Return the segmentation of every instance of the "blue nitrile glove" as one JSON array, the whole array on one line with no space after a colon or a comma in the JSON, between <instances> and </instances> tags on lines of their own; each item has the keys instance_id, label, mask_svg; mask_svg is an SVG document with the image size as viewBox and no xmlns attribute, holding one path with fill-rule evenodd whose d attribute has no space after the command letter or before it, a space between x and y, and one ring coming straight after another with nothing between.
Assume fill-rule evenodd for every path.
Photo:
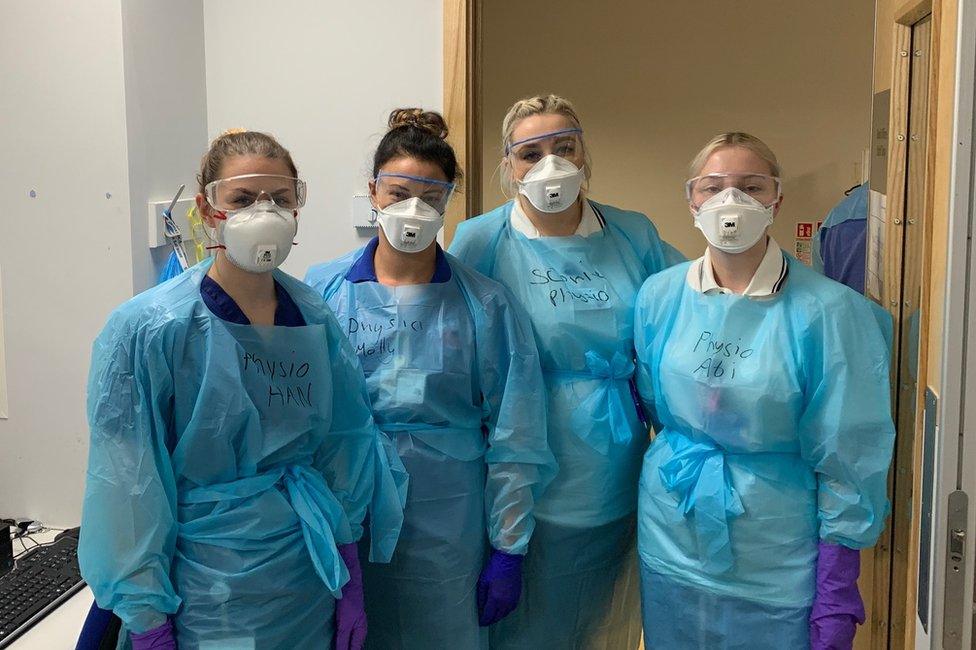
<instances>
[{"instance_id":1,"label":"blue nitrile glove","mask_svg":"<svg viewBox=\"0 0 976 650\"><path fill-rule=\"evenodd\" d=\"M498 622L514 610L518 604L522 588L522 565L524 556L510 554L493 549L488 562L477 582L477 595L479 614L479 625L485 627Z\"/></svg>"}]
</instances>

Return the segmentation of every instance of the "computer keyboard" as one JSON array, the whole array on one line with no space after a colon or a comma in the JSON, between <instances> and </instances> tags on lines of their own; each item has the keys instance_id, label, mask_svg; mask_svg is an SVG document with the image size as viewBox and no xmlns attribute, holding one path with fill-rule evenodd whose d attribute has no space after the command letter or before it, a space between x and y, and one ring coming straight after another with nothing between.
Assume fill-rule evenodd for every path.
<instances>
[{"instance_id":1,"label":"computer keyboard","mask_svg":"<svg viewBox=\"0 0 976 650\"><path fill-rule=\"evenodd\" d=\"M22 634L82 588L85 584L80 575L77 557L77 537L65 536L52 543L28 550L16 558L13 570L0 577L0 648L6 647Z\"/></svg>"}]
</instances>

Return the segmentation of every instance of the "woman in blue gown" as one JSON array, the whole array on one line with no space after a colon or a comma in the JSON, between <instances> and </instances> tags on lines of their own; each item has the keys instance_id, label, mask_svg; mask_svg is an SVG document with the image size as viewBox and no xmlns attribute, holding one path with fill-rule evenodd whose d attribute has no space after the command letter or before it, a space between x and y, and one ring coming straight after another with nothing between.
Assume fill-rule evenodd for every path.
<instances>
[{"instance_id":1,"label":"woman in blue gown","mask_svg":"<svg viewBox=\"0 0 976 650\"><path fill-rule=\"evenodd\" d=\"M338 317L363 362L377 423L409 474L403 529L391 564L366 567L366 597L370 626L369 647L384 650L442 648L477 650L488 646L487 626L508 615L520 598L522 563L535 528L534 505L556 469L546 438L544 390L537 352L527 320L505 289L444 252L435 239L459 174L456 156L445 138L448 132L440 115L418 109L399 109L390 114L389 129L375 151L370 193L381 232L364 247L333 262L311 268L306 280L324 296Z\"/></svg>"},{"instance_id":2,"label":"woman in blue gown","mask_svg":"<svg viewBox=\"0 0 976 650\"><path fill-rule=\"evenodd\" d=\"M516 199L460 225L450 249L460 260L504 285L529 314L542 361L548 410L550 443L561 470L536 508L537 528L526 559L524 597L515 612L492 629L492 648L533 650L577 648L617 650L637 648L640 636L635 552L637 489L640 459L648 443L648 429L633 399L633 309L637 291L646 278L684 258L662 240L646 215L595 202L585 194L590 168L580 122L570 102L552 95L517 101L504 120L502 173L507 189L517 192Z\"/></svg>"},{"instance_id":3,"label":"woman in blue gown","mask_svg":"<svg viewBox=\"0 0 976 650\"><path fill-rule=\"evenodd\" d=\"M378 439L359 362L331 311L313 290L277 269L291 248L306 190L288 152L270 136L254 132L229 132L216 139L203 160L197 205L216 234L217 256L121 305L94 343L88 400L91 441L79 555L82 572L100 607L113 610L124 623L120 646L176 648L356 648L364 633L359 562L354 550L369 503L381 496L373 487L382 472ZM344 605L336 615L337 597Z\"/></svg>"},{"instance_id":4,"label":"woman in blue gown","mask_svg":"<svg viewBox=\"0 0 976 650\"><path fill-rule=\"evenodd\" d=\"M886 481L894 437L889 398L890 319L879 307L852 290L822 276L783 252L767 231L782 202L779 165L769 147L749 134L729 133L714 138L695 159L686 188L691 214L709 243L703 257L649 278L639 293L635 317L639 393L658 433L645 456L640 485L639 537L645 643L649 649L849 649L864 612L857 586L859 549L873 545L883 528L887 512Z\"/></svg>"}]
</instances>

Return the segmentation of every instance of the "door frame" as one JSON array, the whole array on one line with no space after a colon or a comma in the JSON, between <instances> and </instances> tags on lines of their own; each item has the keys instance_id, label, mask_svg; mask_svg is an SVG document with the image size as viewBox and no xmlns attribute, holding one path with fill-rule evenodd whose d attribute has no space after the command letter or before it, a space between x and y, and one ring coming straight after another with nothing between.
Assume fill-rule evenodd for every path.
<instances>
[{"instance_id":1,"label":"door frame","mask_svg":"<svg viewBox=\"0 0 976 650\"><path fill-rule=\"evenodd\" d=\"M445 245L449 245L458 224L465 219L480 214L482 210L482 186L481 89L480 77L481 57L481 0L443 0L443 97L444 115L449 131L448 142L454 147L462 172L462 201L454 201L445 215Z\"/></svg>"},{"instance_id":2,"label":"door frame","mask_svg":"<svg viewBox=\"0 0 976 650\"><path fill-rule=\"evenodd\" d=\"M976 451L974 447L973 422L976 418L976 403L966 404L966 382L972 380L967 371L976 359L976 346L968 340L976 331L971 325L976 309L976 252L970 242L970 235L976 226L976 204L974 176L976 172L974 121L976 117L976 0L958 0L958 32L951 36L956 39L952 148L952 159L950 171L949 213L942 350L941 390L937 414L935 499L933 505L933 525L930 635L919 640L918 648L970 648L973 642L974 554L976 548L976 472L964 470L976 467ZM964 555L961 562L949 562L948 544L950 529L948 517L950 495L960 491L969 495L965 532ZM946 619L947 605L959 601L969 604L957 625ZM952 574L962 572L961 592L948 593Z\"/></svg>"},{"instance_id":3,"label":"door frame","mask_svg":"<svg viewBox=\"0 0 976 650\"><path fill-rule=\"evenodd\" d=\"M895 450L890 476L892 512L889 524L875 548L869 610L874 613L870 648L914 648L918 579L919 524L921 513L920 495L925 392L928 373L928 332L931 314L931 286L926 280L930 277L933 262L932 229L933 225L937 110L941 0L907 0L898 7L893 16L891 105L889 127L884 264L884 280L881 305L892 315L894 326L893 353L897 353L902 337L902 302L905 229L920 226L922 242L919 343L918 352L918 380L915 398L915 421L909 437L903 431L896 437ZM913 26L931 14L925 135L923 215L908 215L906 178L908 171L910 87ZM898 367L893 363L891 376L893 404L897 404Z\"/></svg>"}]
</instances>

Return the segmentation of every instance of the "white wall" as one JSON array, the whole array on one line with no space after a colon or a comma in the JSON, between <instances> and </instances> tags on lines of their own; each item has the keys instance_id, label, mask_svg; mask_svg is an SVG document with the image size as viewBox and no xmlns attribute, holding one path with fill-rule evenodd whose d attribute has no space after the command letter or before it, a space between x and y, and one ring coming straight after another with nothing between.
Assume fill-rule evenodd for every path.
<instances>
[{"instance_id":1,"label":"white wall","mask_svg":"<svg viewBox=\"0 0 976 650\"><path fill-rule=\"evenodd\" d=\"M442 3L436 0L372 0L368 2L343 3L314 0L282 0L272 3L259 0L206 0L205 9L208 126L211 139L228 128L241 127L270 132L290 149L302 176L308 181L309 198L301 217L297 245L282 268L302 278L309 265L342 255L366 240L357 236L351 224L351 196L364 192L372 154L385 129L387 115L393 107L418 106L440 110L442 105Z\"/></svg>"},{"instance_id":2,"label":"white wall","mask_svg":"<svg viewBox=\"0 0 976 650\"><path fill-rule=\"evenodd\" d=\"M172 249L168 246L151 249L147 248L148 226L147 205L149 201L170 200L181 183L187 184L183 197L192 197L196 190L195 174L207 143L203 10L202 0L123 0L122 5L126 127L127 132L130 208L132 216L133 284L136 293L156 284L156 280Z\"/></svg>"},{"instance_id":3,"label":"white wall","mask_svg":"<svg viewBox=\"0 0 976 650\"><path fill-rule=\"evenodd\" d=\"M0 0L0 183L5 210L0 220L0 258L10 418L0 421L0 516L31 516L50 523L75 524L79 521L87 453L85 390L91 343L113 307L152 284L169 250L148 251L146 202L169 199L180 182L193 194L199 159L211 138L230 126L245 126L272 132L290 147L311 190L298 241L285 269L302 277L309 264L339 255L359 244L349 216L352 194L364 191L369 160L391 107L413 105L440 109L442 89L441 4L434 0L382 1L343 8L311 0L278 2L203 0L92 0L83 4L52 0L25 2Z\"/></svg>"},{"instance_id":4,"label":"white wall","mask_svg":"<svg viewBox=\"0 0 976 650\"><path fill-rule=\"evenodd\" d=\"M85 388L92 341L114 307L152 284L169 250L149 251L147 201L168 199L182 181L191 185L200 155L207 145L202 0L99 0L82 4L50 0L26 3L3 0L0 22L0 188L7 203L0 224L0 266L2 273L10 419L0 421L0 515L32 517L70 525L79 522L87 454L88 431L85 413Z\"/></svg>"},{"instance_id":5,"label":"white wall","mask_svg":"<svg viewBox=\"0 0 976 650\"><path fill-rule=\"evenodd\" d=\"M123 78L120 0L93 0L83 3L4 0L0 12L0 191L4 205L0 223L0 265L2 272L10 419L0 421L0 512L15 516L26 515L67 523L78 521L88 436L84 413L85 385L91 343L110 310L132 294Z\"/></svg>"}]
</instances>

